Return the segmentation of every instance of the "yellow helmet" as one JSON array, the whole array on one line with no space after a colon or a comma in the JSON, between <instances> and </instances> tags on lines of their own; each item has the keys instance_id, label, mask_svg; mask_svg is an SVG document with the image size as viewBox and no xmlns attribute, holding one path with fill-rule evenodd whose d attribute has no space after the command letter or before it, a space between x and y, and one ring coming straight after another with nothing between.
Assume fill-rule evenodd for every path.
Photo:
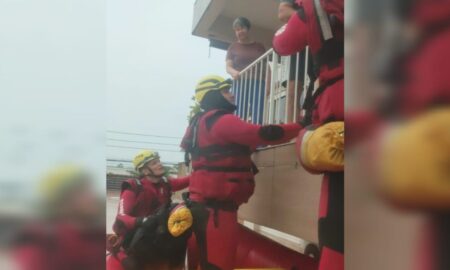
<instances>
[{"instance_id":1,"label":"yellow helmet","mask_svg":"<svg viewBox=\"0 0 450 270\"><path fill-rule=\"evenodd\" d=\"M210 75L200 79L196 86L195 91L195 98L198 103L200 103L203 99L206 93L213 90L220 90L225 89L231 87L232 83L232 79L224 79L223 77L215 75Z\"/></svg>"},{"instance_id":2,"label":"yellow helmet","mask_svg":"<svg viewBox=\"0 0 450 270\"><path fill-rule=\"evenodd\" d=\"M379 164L381 180L380 184L381 190L387 198L399 205L417 209L440 210L450 210L450 171L448 166L450 159L450 108L441 108L428 111L390 132L384 139L384 144L380 151L381 160Z\"/></svg>"},{"instance_id":3,"label":"yellow helmet","mask_svg":"<svg viewBox=\"0 0 450 270\"><path fill-rule=\"evenodd\" d=\"M62 165L55 168L46 173L41 182L39 186L40 191L45 200L51 202L57 200L62 197L68 192L80 184L88 182L89 177L87 172L80 167L74 165L69 164L65 165Z\"/></svg>"},{"instance_id":4,"label":"yellow helmet","mask_svg":"<svg viewBox=\"0 0 450 270\"><path fill-rule=\"evenodd\" d=\"M156 152L149 150L142 150L134 157L133 162L136 172L137 171L141 168L148 162L155 159L159 158L159 154Z\"/></svg>"}]
</instances>

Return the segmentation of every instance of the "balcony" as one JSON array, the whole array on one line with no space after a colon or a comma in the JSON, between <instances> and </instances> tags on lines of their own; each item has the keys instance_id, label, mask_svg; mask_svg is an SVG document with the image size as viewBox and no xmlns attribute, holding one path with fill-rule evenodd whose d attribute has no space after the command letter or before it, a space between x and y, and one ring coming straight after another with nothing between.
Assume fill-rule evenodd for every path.
<instances>
[{"instance_id":1,"label":"balcony","mask_svg":"<svg viewBox=\"0 0 450 270\"><path fill-rule=\"evenodd\" d=\"M232 23L235 18L241 16L247 17L252 23L252 33L254 38L264 44L266 48L270 48L273 34L281 25L277 18L277 9L278 5L276 1L270 0L213 0L197 0L194 5L194 11L192 29L192 34L196 36L205 38L211 41L211 46L221 49L228 49L222 44L229 44L236 39L232 27ZM254 12L257 8L258 12ZM222 46L214 46L218 44Z\"/></svg>"},{"instance_id":2,"label":"balcony","mask_svg":"<svg viewBox=\"0 0 450 270\"><path fill-rule=\"evenodd\" d=\"M295 57L287 56L280 56L271 49L264 54L243 70L241 71L239 79L234 81L232 91L236 98L236 103L238 107L236 114L245 121L255 124L276 124L297 122L299 114L304 113L301 109L307 87L310 81L308 74L307 67L308 57L303 62L299 52Z\"/></svg>"}]
</instances>

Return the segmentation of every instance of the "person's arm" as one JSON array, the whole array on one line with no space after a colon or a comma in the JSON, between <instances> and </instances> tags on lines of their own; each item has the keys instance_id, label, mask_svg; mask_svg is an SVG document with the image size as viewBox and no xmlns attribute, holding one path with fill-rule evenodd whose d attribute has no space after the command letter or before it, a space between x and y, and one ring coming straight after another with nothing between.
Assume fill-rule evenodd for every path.
<instances>
[{"instance_id":1,"label":"person's arm","mask_svg":"<svg viewBox=\"0 0 450 270\"><path fill-rule=\"evenodd\" d=\"M239 77L239 71L235 70L233 66L233 48L234 48L233 44L231 44L227 51L226 58L226 72L235 80L237 80Z\"/></svg>"},{"instance_id":2,"label":"person's arm","mask_svg":"<svg viewBox=\"0 0 450 270\"><path fill-rule=\"evenodd\" d=\"M239 74L240 72L233 68L233 61L229 59L227 59L226 62L226 72L235 80L239 79Z\"/></svg>"},{"instance_id":3,"label":"person's arm","mask_svg":"<svg viewBox=\"0 0 450 270\"><path fill-rule=\"evenodd\" d=\"M178 191L188 187L189 186L190 176L186 176L186 177L175 178L169 179L169 182L171 186L173 192L174 191Z\"/></svg>"},{"instance_id":4,"label":"person's arm","mask_svg":"<svg viewBox=\"0 0 450 270\"><path fill-rule=\"evenodd\" d=\"M255 148L259 145L274 145L287 142L296 137L300 131L301 127L298 123L278 125L266 125L264 126L247 123L243 121L236 116L231 114L227 114L219 118L213 126L211 130L211 135L219 137L225 141L249 146L251 148Z\"/></svg>"},{"instance_id":5,"label":"person's arm","mask_svg":"<svg viewBox=\"0 0 450 270\"><path fill-rule=\"evenodd\" d=\"M265 46L261 43L259 43L260 47L259 49L262 56L266 51Z\"/></svg>"},{"instance_id":6,"label":"person's arm","mask_svg":"<svg viewBox=\"0 0 450 270\"><path fill-rule=\"evenodd\" d=\"M118 212L116 217L116 221L123 223L123 224L127 230L131 230L135 227L138 220L138 218L130 215L132 211L135 206L136 206L137 202L137 198L135 194L132 190L128 189L126 189L121 193L120 198Z\"/></svg>"},{"instance_id":7,"label":"person's arm","mask_svg":"<svg viewBox=\"0 0 450 270\"><path fill-rule=\"evenodd\" d=\"M307 26L305 22L300 18L302 14L298 12L293 14L292 15L287 24L281 27L276 33L273 39L273 49L279 54L285 56L290 55L299 51L303 50L307 45Z\"/></svg>"}]
</instances>

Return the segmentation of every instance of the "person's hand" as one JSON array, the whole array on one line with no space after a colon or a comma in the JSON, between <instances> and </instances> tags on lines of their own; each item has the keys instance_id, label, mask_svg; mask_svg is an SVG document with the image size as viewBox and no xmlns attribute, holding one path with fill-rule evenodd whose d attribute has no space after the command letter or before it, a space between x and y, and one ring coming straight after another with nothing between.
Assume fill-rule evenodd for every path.
<instances>
[{"instance_id":1,"label":"person's hand","mask_svg":"<svg viewBox=\"0 0 450 270\"><path fill-rule=\"evenodd\" d=\"M119 250L121 243L120 239L119 238L116 234L109 234L108 236L107 234L106 245L106 250L110 252L115 253Z\"/></svg>"},{"instance_id":2,"label":"person's hand","mask_svg":"<svg viewBox=\"0 0 450 270\"><path fill-rule=\"evenodd\" d=\"M234 80L238 80L240 76L240 72L235 70L235 71L232 72L231 75L233 79Z\"/></svg>"}]
</instances>

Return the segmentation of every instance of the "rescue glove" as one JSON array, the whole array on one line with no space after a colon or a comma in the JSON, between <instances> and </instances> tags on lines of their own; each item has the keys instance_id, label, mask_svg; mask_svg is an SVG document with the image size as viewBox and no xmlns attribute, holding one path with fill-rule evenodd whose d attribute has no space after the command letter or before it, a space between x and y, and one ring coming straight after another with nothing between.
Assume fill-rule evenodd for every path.
<instances>
[{"instance_id":1,"label":"rescue glove","mask_svg":"<svg viewBox=\"0 0 450 270\"><path fill-rule=\"evenodd\" d=\"M259 130L258 135L263 139L269 141L273 141L281 139L284 135L284 131L282 127L275 125L269 125L265 126L262 126Z\"/></svg>"},{"instance_id":2,"label":"rescue glove","mask_svg":"<svg viewBox=\"0 0 450 270\"><path fill-rule=\"evenodd\" d=\"M149 215L151 216L143 217L138 217L136 220L136 227L141 227L150 228L154 227L158 225L156 216L154 215Z\"/></svg>"}]
</instances>

